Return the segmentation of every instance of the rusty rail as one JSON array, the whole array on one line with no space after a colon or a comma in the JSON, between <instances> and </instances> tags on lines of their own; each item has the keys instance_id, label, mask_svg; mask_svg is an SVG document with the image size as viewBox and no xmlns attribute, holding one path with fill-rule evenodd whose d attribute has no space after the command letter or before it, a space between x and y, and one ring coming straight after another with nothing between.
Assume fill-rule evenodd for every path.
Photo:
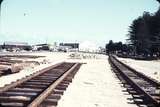
<instances>
[{"instance_id":1,"label":"rusty rail","mask_svg":"<svg viewBox=\"0 0 160 107\"><path fill-rule=\"evenodd\" d=\"M74 70L78 65L78 63L76 64L66 72L59 78L53 83L45 90L44 91L43 93L42 93L27 106L30 107L38 107L39 104L54 90L52 89L55 89L57 85L61 83L64 79L65 77L66 79L66 76Z\"/></svg>"},{"instance_id":2,"label":"rusty rail","mask_svg":"<svg viewBox=\"0 0 160 107\"><path fill-rule=\"evenodd\" d=\"M121 62L117 59L116 58L116 57L110 55L109 58L109 62L110 62L112 67L115 72L118 71L119 75L120 76L124 79L126 83L130 85L133 89L135 91L140 95L144 97L142 98L146 104L146 101L150 106L155 107L159 107L160 105L160 83L152 79L141 73L137 71L125 64ZM148 89L150 90L147 90Z\"/></svg>"},{"instance_id":3,"label":"rusty rail","mask_svg":"<svg viewBox=\"0 0 160 107\"><path fill-rule=\"evenodd\" d=\"M58 66L59 65L63 63L63 62L59 63L58 63L49 67L43 69L38 71L30 76L28 76L11 84L4 86L6 87L1 87L0 89L0 93L1 93L10 89L19 85L20 84L21 84L37 76L53 68Z\"/></svg>"},{"instance_id":4,"label":"rusty rail","mask_svg":"<svg viewBox=\"0 0 160 107\"><path fill-rule=\"evenodd\" d=\"M44 107L42 106L45 102L45 106L47 105L56 106L54 105L58 103L53 99L50 102L50 99L48 97L52 95L52 99L53 98L56 98L56 101L61 97L57 94L61 94L62 95L63 92L72 80L74 74L77 72L81 65L80 63L71 63L63 62L44 69L29 76L20 80L19 80L0 89L0 106L5 107ZM49 99L50 103L47 103L44 101L47 99ZM53 97L54 93L56 95Z\"/></svg>"}]
</instances>

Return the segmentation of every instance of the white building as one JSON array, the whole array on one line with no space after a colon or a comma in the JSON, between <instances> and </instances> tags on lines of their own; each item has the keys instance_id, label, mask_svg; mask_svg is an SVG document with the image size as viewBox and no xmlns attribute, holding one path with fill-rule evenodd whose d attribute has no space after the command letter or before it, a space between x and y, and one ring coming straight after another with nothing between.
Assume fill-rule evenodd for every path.
<instances>
[{"instance_id":1,"label":"white building","mask_svg":"<svg viewBox=\"0 0 160 107\"><path fill-rule=\"evenodd\" d=\"M88 52L98 52L99 51L99 47L95 45L97 44L94 43L89 41L85 41L81 43L80 43L79 47L79 51Z\"/></svg>"}]
</instances>

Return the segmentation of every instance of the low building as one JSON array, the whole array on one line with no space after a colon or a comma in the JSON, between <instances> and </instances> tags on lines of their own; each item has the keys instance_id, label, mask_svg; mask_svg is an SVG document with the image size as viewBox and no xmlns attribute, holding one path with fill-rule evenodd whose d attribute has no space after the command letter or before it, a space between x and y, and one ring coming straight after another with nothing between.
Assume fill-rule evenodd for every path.
<instances>
[{"instance_id":1,"label":"low building","mask_svg":"<svg viewBox=\"0 0 160 107\"><path fill-rule=\"evenodd\" d=\"M99 52L99 48L98 47L95 43L89 41L85 41L81 43L80 42L79 51L84 52L90 52L88 53L92 52L90 53L95 53Z\"/></svg>"},{"instance_id":2,"label":"low building","mask_svg":"<svg viewBox=\"0 0 160 107\"><path fill-rule=\"evenodd\" d=\"M34 45L33 48L35 50L50 50L50 45L48 44L36 44L38 45Z\"/></svg>"},{"instance_id":3,"label":"low building","mask_svg":"<svg viewBox=\"0 0 160 107\"><path fill-rule=\"evenodd\" d=\"M37 44L32 46L32 50L35 51L45 50L46 51L57 51L58 50L58 46L57 46L56 42L53 44L46 44L48 43L42 44Z\"/></svg>"},{"instance_id":4,"label":"low building","mask_svg":"<svg viewBox=\"0 0 160 107\"><path fill-rule=\"evenodd\" d=\"M66 51L79 51L79 43L60 43L59 46L59 50Z\"/></svg>"},{"instance_id":5,"label":"low building","mask_svg":"<svg viewBox=\"0 0 160 107\"><path fill-rule=\"evenodd\" d=\"M31 50L31 47L28 43L24 42L4 42L2 46L1 45L2 49L5 49L9 51L13 51L16 50L14 51L21 50Z\"/></svg>"}]
</instances>

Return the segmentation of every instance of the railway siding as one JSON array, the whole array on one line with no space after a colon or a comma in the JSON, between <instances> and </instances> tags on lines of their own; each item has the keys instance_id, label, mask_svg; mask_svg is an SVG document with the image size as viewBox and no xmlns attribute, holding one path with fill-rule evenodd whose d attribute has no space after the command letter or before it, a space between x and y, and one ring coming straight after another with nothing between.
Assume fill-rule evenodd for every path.
<instances>
[{"instance_id":1,"label":"railway siding","mask_svg":"<svg viewBox=\"0 0 160 107\"><path fill-rule=\"evenodd\" d=\"M63 62L44 69L29 76L20 80L19 80L0 89L0 106L5 107L39 107L41 103L43 104L45 103L45 106L49 105L56 106L58 100L65 90L71 81L75 74L77 72L81 65L80 63L71 63ZM49 102L47 103L43 102L47 100ZM48 99L52 97L52 100ZM50 97L48 96L53 95Z\"/></svg>"},{"instance_id":2,"label":"railway siding","mask_svg":"<svg viewBox=\"0 0 160 107\"><path fill-rule=\"evenodd\" d=\"M131 92L129 93L135 94L132 96L135 96L136 93L143 101L143 103L149 106L156 107L154 106L159 107L160 105L160 83L144 75L145 74L140 73L128 66L116 59L114 56L110 56L109 59L111 66L112 64L113 69L117 75L118 77L119 75L118 79L119 77L123 82L124 85L127 86L128 89L127 90ZM135 93L132 93L133 92Z\"/></svg>"}]
</instances>

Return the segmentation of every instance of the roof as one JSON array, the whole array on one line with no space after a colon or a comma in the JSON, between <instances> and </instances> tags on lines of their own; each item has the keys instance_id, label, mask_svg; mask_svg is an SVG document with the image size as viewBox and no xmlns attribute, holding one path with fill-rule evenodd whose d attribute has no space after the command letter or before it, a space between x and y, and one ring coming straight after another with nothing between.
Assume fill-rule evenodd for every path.
<instances>
[{"instance_id":1,"label":"roof","mask_svg":"<svg viewBox=\"0 0 160 107\"><path fill-rule=\"evenodd\" d=\"M50 44L36 44L36 46L48 46Z\"/></svg>"},{"instance_id":2,"label":"roof","mask_svg":"<svg viewBox=\"0 0 160 107\"><path fill-rule=\"evenodd\" d=\"M29 44L25 42L12 42L8 41L3 43L6 45L12 45L25 46Z\"/></svg>"}]
</instances>

